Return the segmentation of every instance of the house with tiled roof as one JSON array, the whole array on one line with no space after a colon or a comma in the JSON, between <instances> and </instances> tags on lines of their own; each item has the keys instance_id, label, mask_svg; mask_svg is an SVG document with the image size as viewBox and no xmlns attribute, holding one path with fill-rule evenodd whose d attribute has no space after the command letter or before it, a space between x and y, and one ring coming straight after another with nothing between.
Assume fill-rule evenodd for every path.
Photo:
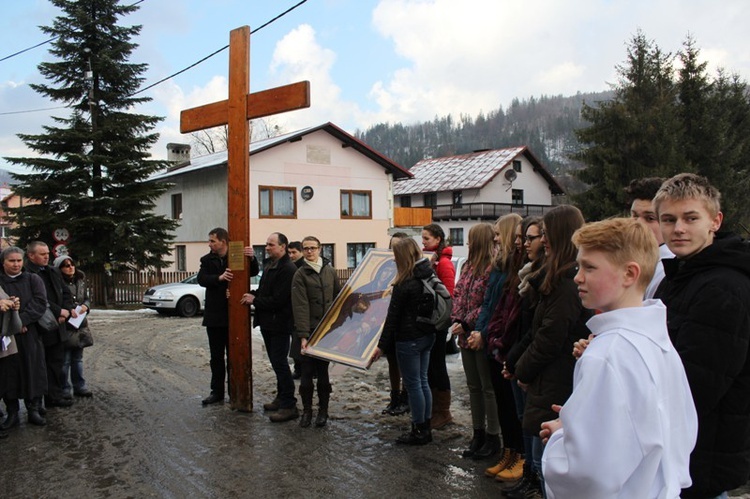
<instances>
[{"instance_id":1,"label":"house with tiled roof","mask_svg":"<svg viewBox=\"0 0 750 499\"><path fill-rule=\"evenodd\" d=\"M468 154L421 160L409 170L414 177L394 182L394 204L400 208L431 208L433 222L441 225L454 248L454 256L467 256L468 250L466 245L469 227L481 221L493 222L501 216L513 212L525 216L532 215L541 216L552 206L554 196L563 194L563 190L548 170L526 146L510 148L478 151Z\"/></svg>"},{"instance_id":2,"label":"house with tiled roof","mask_svg":"<svg viewBox=\"0 0 750 499\"><path fill-rule=\"evenodd\" d=\"M411 173L332 123L325 124L250 143L250 237L257 254L263 254L266 238L273 232L283 232L291 242L312 234L323 243L323 255L331 260L337 269L354 268L369 248L388 247L389 231L393 224L393 184L395 179L412 178ZM175 235L172 270L198 271L200 257L208 251L208 231L218 226L227 227L227 151L190 159L189 146L170 144L169 149L175 162L172 167L151 177L150 181L168 183L171 187L156 202L155 213L167 215L179 222Z\"/></svg>"}]
</instances>

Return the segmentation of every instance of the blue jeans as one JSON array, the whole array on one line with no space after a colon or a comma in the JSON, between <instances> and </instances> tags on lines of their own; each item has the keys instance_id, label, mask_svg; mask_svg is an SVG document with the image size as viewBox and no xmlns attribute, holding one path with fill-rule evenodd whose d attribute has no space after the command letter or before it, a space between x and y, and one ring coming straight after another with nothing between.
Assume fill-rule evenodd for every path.
<instances>
[{"instance_id":1,"label":"blue jeans","mask_svg":"<svg viewBox=\"0 0 750 499\"><path fill-rule=\"evenodd\" d=\"M408 394L411 413L412 422L416 424L423 423L430 418L432 410L432 396L428 381L428 371L430 355L430 351L435 341L435 336L430 334L413 340L403 341L396 341L395 346L396 354L401 372L404 386Z\"/></svg>"},{"instance_id":2,"label":"blue jeans","mask_svg":"<svg viewBox=\"0 0 750 499\"><path fill-rule=\"evenodd\" d=\"M69 348L65 347L62 373L62 390L64 393L71 394L71 385L72 391L77 392L86 389L86 382L83 376L83 348Z\"/></svg>"},{"instance_id":3,"label":"blue jeans","mask_svg":"<svg viewBox=\"0 0 750 499\"><path fill-rule=\"evenodd\" d=\"M296 406L296 399L294 396L295 387L294 382L287 358L290 348L291 335L287 332L273 331L265 330L261 327L261 333L265 344L268 357L276 376L277 382L277 396L280 408L292 408Z\"/></svg>"},{"instance_id":4,"label":"blue jeans","mask_svg":"<svg viewBox=\"0 0 750 499\"><path fill-rule=\"evenodd\" d=\"M544 446L540 437L538 436L532 436L532 447L533 463L539 476L540 480L541 488L543 493L543 497L546 499L546 493L542 471L542 457L544 449Z\"/></svg>"}]
</instances>

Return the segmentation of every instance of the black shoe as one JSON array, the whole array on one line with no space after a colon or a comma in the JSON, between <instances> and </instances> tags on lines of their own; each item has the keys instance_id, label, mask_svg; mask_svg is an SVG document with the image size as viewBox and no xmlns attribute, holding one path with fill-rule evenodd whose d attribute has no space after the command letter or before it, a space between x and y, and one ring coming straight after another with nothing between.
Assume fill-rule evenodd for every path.
<instances>
[{"instance_id":1,"label":"black shoe","mask_svg":"<svg viewBox=\"0 0 750 499\"><path fill-rule=\"evenodd\" d=\"M223 403L224 401L224 395L222 394L220 395L212 392L208 397L202 400L202 405L204 406L219 403Z\"/></svg>"},{"instance_id":2,"label":"black shoe","mask_svg":"<svg viewBox=\"0 0 750 499\"><path fill-rule=\"evenodd\" d=\"M20 423L18 412L9 412L2 424L0 424L0 431L6 432L8 430L14 427L19 425Z\"/></svg>"},{"instance_id":3,"label":"black shoe","mask_svg":"<svg viewBox=\"0 0 750 499\"><path fill-rule=\"evenodd\" d=\"M28 422L33 425L42 426L46 425L46 419L39 414L38 410L29 410L28 415Z\"/></svg>"},{"instance_id":4,"label":"black shoe","mask_svg":"<svg viewBox=\"0 0 750 499\"><path fill-rule=\"evenodd\" d=\"M305 428L310 427L312 422L312 409L310 408L304 408L302 414L301 418L299 423L300 427Z\"/></svg>"},{"instance_id":5,"label":"black shoe","mask_svg":"<svg viewBox=\"0 0 750 499\"><path fill-rule=\"evenodd\" d=\"M398 406L399 402L399 391L390 391L390 400L387 406L382 410L381 414L385 415L387 414L391 415L395 415L395 411Z\"/></svg>"},{"instance_id":6,"label":"black shoe","mask_svg":"<svg viewBox=\"0 0 750 499\"><path fill-rule=\"evenodd\" d=\"M71 400L73 399L73 395L72 394L68 392L64 392L61 397L62 399L67 400Z\"/></svg>"},{"instance_id":7,"label":"black shoe","mask_svg":"<svg viewBox=\"0 0 750 499\"><path fill-rule=\"evenodd\" d=\"M297 380L301 378L301 372L295 369L292 374L293 379Z\"/></svg>"},{"instance_id":8,"label":"black shoe","mask_svg":"<svg viewBox=\"0 0 750 499\"><path fill-rule=\"evenodd\" d=\"M481 429L473 429L473 436L468 448L462 452L462 457L466 458L470 458L474 456L477 451L481 449L485 442L485 430Z\"/></svg>"},{"instance_id":9,"label":"black shoe","mask_svg":"<svg viewBox=\"0 0 750 499\"><path fill-rule=\"evenodd\" d=\"M55 399L47 398L45 401L46 406L51 407L58 407L67 408L73 406L73 399L67 399L63 398Z\"/></svg>"},{"instance_id":10,"label":"black shoe","mask_svg":"<svg viewBox=\"0 0 750 499\"><path fill-rule=\"evenodd\" d=\"M74 395L77 397L82 397L86 398L94 396L93 395L93 394L89 389L85 388L82 389L74 391Z\"/></svg>"},{"instance_id":11,"label":"black shoe","mask_svg":"<svg viewBox=\"0 0 750 499\"><path fill-rule=\"evenodd\" d=\"M320 408L317 414L315 422L315 426L320 428L326 426L328 418L328 413L327 409Z\"/></svg>"},{"instance_id":12,"label":"black shoe","mask_svg":"<svg viewBox=\"0 0 750 499\"><path fill-rule=\"evenodd\" d=\"M412 423L411 431L403 434L395 440L398 443L409 445L424 445L432 441L432 438L428 423L417 423L419 424Z\"/></svg>"},{"instance_id":13,"label":"black shoe","mask_svg":"<svg viewBox=\"0 0 750 499\"><path fill-rule=\"evenodd\" d=\"M473 454L472 459L476 460L487 459L492 457L500 451L501 447L500 439L499 435L487 434L483 446L479 449Z\"/></svg>"},{"instance_id":14,"label":"black shoe","mask_svg":"<svg viewBox=\"0 0 750 499\"><path fill-rule=\"evenodd\" d=\"M269 417L271 422L283 422L290 421L299 417L299 412L296 406L288 408L281 408Z\"/></svg>"}]
</instances>

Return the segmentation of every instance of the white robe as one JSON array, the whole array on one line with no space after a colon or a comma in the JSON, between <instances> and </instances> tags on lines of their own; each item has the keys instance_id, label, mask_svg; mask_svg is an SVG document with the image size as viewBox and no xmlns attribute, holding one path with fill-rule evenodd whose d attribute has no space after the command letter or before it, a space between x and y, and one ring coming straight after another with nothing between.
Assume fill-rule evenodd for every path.
<instances>
[{"instance_id":1,"label":"white robe","mask_svg":"<svg viewBox=\"0 0 750 499\"><path fill-rule=\"evenodd\" d=\"M644 300L652 299L659 285L665 276L664 266L662 260L667 259L674 258L675 256L669 249L666 244L661 244L659 247L659 259L655 268L654 276L647 287L644 296Z\"/></svg>"},{"instance_id":2,"label":"white robe","mask_svg":"<svg viewBox=\"0 0 750 499\"><path fill-rule=\"evenodd\" d=\"M542 464L548 499L663 498L679 498L681 489L690 485L689 460L697 436L697 416L682 363L669 339L666 327L666 309L660 300L646 300L643 307L621 309L594 316L586 325L596 335L575 366L573 392L559 414L564 427L553 434L544 451Z\"/></svg>"}]
</instances>

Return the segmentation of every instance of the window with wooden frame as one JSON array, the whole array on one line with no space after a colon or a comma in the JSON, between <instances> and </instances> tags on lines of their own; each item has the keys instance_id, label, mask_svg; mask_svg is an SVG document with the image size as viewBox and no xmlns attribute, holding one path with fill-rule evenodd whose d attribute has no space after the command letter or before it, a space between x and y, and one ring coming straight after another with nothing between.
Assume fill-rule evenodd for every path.
<instances>
[{"instance_id":1,"label":"window with wooden frame","mask_svg":"<svg viewBox=\"0 0 750 499\"><path fill-rule=\"evenodd\" d=\"M268 186L259 186L259 218L297 218L296 203L296 188L290 187Z\"/></svg>"},{"instance_id":2,"label":"window with wooden frame","mask_svg":"<svg viewBox=\"0 0 750 499\"><path fill-rule=\"evenodd\" d=\"M372 219L372 196L371 191L347 190L340 190L341 208L340 212L342 219Z\"/></svg>"},{"instance_id":3,"label":"window with wooden frame","mask_svg":"<svg viewBox=\"0 0 750 499\"><path fill-rule=\"evenodd\" d=\"M181 220L183 217L182 196L181 192L177 194L173 194L171 197L172 219L175 220Z\"/></svg>"},{"instance_id":4,"label":"window with wooden frame","mask_svg":"<svg viewBox=\"0 0 750 499\"><path fill-rule=\"evenodd\" d=\"M175 262L177 271L187 271L186 260L186 245L175 245Z\"/></svg>"}]
</instances>

